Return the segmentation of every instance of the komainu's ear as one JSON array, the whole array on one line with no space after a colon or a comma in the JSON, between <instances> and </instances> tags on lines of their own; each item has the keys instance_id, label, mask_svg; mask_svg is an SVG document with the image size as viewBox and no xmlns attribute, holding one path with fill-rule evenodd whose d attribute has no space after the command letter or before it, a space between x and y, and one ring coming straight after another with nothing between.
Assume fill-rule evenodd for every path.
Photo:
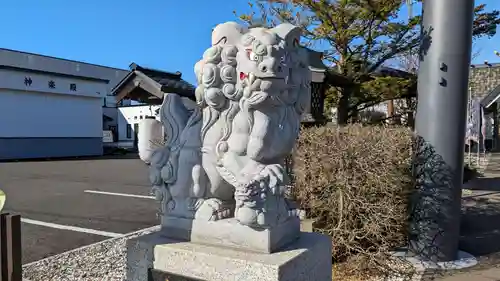
<instances>
[{"instance_id":1,"label":"komainu's ear","mask_svg":"<svg viewBox=\"0 0 500 281\"><path fill-rule=\"evenodd\" d=\"M227 44L232 45L236 45L243 34L247 32L247 29L243 26L235 22L225 22L227 23L220 24L215 27L212 32L212 46L220 44L221 45L225 45Z\"/></svg>"},{"instance_id":2,"label":"komainu's ear","mask_svg":"<svg viewBox=\"0 0 500 281\"><path fill-rule=\"evenodd\" d=\"M285 41L288 47L298 47L299 45L301 34L301 29L298 27L288 23L283 23L271 29L271 31L275 33L281 38Z\"/></svg>"}]
</instances>

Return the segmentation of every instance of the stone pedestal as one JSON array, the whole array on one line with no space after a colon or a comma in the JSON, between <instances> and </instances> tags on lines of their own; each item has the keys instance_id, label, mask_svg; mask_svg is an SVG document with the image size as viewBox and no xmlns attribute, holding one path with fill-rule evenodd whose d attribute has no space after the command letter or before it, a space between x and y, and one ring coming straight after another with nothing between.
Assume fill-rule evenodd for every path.
<instances>
[{"instance_id":1,"label":"stone pedestal","mask_svg":"<svg viewBox=\"0 0 500 281\"><path fill-rule=\"evenodd\" d=\"M259 253L236 249L227 248L219 246L211 246L190 242L184 242L165 237L161 232L157 232L129 240L127 244L127 281L147 281L150 269L157 271L169 273L176 277L169 277L169 281L184 280L230 281L304 281L308 280L321 281L332 281L331 242L330 237L315 233L300 233L299 238L276 253Z\"/></svg>"},{"instance_id":2,"label":"stone pedestal","mask_svg":"<svg viewBox=\"0 0 500 281\"><path fill-rule=\"evenodd\" d=\"M173 240L188 241L198 244L217 246L239 250L264 253L272 253L282 248L297 239L300 235L300 219L295 217L291 217L284 222L271 228L252 228L238 223L236 219L232 218L215 221L195 220L181 218L168 216L162 216L161 221L162 235Z\"/></svg>"}]
</instances>

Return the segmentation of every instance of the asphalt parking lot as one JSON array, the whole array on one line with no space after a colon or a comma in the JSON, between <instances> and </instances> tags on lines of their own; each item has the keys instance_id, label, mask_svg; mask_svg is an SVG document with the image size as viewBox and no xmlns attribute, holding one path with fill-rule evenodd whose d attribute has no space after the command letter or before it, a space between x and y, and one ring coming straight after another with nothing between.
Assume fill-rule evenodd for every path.
<instances>
[{"instance_id":1,"label":"asphalt parking lot","mask_svg":"<svg viewBox=\"0 0 500 281\"><path fill-rule=\"evenodd\" d=\"M3 211L22 215L23 263L27 263L116 236L132 232L158 224L157 215L157 204L150 195L150 188L147 178L147 167L138 159L94 159L90 160L41 161L0 163L0 188L7 194L7 201Z\"/></svg>"}]
</instances>

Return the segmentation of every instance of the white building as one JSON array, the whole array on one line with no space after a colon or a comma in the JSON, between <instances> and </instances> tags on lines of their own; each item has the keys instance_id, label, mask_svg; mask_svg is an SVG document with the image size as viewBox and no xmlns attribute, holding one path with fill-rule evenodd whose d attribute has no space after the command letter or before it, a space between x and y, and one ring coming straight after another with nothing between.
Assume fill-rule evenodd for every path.
<instances>
[{"instance_id":1,"label":"white building","mask_svg":"<svg viewBox=\"0 0 500 281\"><path fill-rule=\"evenodd\" d=\"M116 102L111 95L111 90L129 71L124 70L34 54L4 49L0 49L0 160L15 159L101 155L103 150L102 137L105 126L116 127L117 115L112 116L103 116L103 108L107 105L115 106ZM116 111L109 110L111 115Z\"/></svg>"},{"instance_id":2,"label":"white building","mask_svg":"<svg viewBox=\"0 0 500 281\"><path fill-rule=\"evenodd\" d=\"M137 138L140 121L147 117L153 116L158 119L159 109L163 100L164 95L170 93L175 93L180 95L187 99L195 99L194 91L195 87L181 78L182 74L179 72L174 73L148 68L142 67L134 63L130 64L130 72L113 88L112 93L119 106L117 109L117 124L118 128L117 141L116 145L121 147L137 149ZM131 100L135 101L138 104L131 104Z\"/></svg>"},{"instance_id":3,"label":"white building","mask_svg":"<svg viewBox=\"0 0 500 281\"><path fill-rule=\"evenodd\" d=\"M117 108L118 114L117 120L118 130L118 135L117 144L122 147L126 147L130 148L136 146L137 136L140 121L144 119L149 117L153 117L159 120L159 115L160 105L124 105Z\"/></svg>"}]
</instances>

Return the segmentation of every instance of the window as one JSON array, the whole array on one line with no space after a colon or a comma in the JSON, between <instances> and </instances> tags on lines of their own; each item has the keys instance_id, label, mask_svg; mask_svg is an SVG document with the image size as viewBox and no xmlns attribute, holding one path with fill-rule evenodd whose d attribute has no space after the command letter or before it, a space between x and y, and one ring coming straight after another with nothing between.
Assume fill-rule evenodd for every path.
<instances>
[{"instance_id":1,"label":"window","mask_svg":"<svg viewBox=\"0 0 500 281\"><path fill-rule=\"evenodd\" d=\"M132 137L132 128L131 124L127 124L126 127L126 137L129 139L133 138Z\"/></svg>"},{"instance_id":2,"label":"window","mask_svg":"<svg viewBox=\"0 0 500 281\"><path fill-rule=\"evenodd\" d=\"M140 117L141 121L143 118L142 114Z\"/></svg>"},{"instance_id":3,"label":"window","mask_svg":"<svg viewBox=\"0 0 500 281\"><path fill-rule=\"evenodd\" d=\"M103 99L103 107L107 107L107 103L106 98L105 96Z\"/></svg>"},{"instance_id":4,"label":"window","mask_svg":"<svg viewBox=\"0 0 500 281\"><path fill-rule=\"evenodd\" d=\"M75 83L71 83L70 86L70 91L76 91L77 89L77 88Z\"/></svg>"}]
</instances>

